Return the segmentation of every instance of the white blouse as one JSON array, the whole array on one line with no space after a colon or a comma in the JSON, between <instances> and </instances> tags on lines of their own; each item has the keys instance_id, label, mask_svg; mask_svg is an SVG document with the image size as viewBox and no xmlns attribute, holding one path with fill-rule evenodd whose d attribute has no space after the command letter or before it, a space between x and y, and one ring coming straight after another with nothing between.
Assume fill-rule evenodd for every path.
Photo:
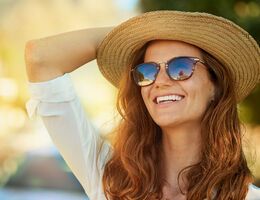
<instances>
[{"instance_id":1,"label":"white blouse","mask_svg":"<svg viewBox=\"0 0 260 200\"><path fill-rule=\"evenodd\" d=\"M83 187L90 200L106 200L102 186L102 178L104 167L111 154L111 148L110 144L106 142L102 145L101 144L103 141L87 117L77 95L76 94L71 80L69 74L64 75L48 81L35 83L29 83L29 89L31 93L31 99L27 102L26 106L29 117L32 118L35 114L41 116L45 126L52 139L52 140L59 150L64 159ZM260 200L260 189L251 184L249 187L249 191L246 200Z\"/></svg>"}]
</instances>

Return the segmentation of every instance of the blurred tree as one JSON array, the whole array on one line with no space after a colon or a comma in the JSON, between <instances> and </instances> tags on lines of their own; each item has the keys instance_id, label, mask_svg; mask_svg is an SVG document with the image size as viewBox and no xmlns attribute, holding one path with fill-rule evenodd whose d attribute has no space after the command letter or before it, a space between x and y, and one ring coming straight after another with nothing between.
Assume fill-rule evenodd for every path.
<instances>
[{"instance_id":1,"label":"blurred tree","mask_svg":"<svg viewBox=\"0 0 260 200\"><path fill-rule=\"evenodd\" d=\"M157 10L169 10L192 11L205 12L224 17L233 21L242 27L250 33L256 40L259 45L260 41L260 0L210 0L200 0L196 1L192 0L183 0L179 1L175 0L165 0L161 1L155 0L140 0L140 6L142 11L145 12ZM243 121L255 125L260 123L260 88L258 84L254 91L242 102L239 108L240 114Z\"/></svg>"}]
</instances>

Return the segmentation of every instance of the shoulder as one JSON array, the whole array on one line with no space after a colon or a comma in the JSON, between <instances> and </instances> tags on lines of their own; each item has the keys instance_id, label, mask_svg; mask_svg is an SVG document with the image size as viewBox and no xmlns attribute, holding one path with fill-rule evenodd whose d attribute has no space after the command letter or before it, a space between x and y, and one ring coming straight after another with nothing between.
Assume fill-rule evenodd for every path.
<instances>
[{"instance_id":1,"label":"shoulder","mask_svg":"<svg viewBox=\"0 0 260 200\"><path fill-rule=\"evenodd\" d=\"M247 200L259 200L260 198L260 188L259 188L256 186L252 184L250 184L248 189L248 193L246 199Z\"/></svg>"}]
</instances>

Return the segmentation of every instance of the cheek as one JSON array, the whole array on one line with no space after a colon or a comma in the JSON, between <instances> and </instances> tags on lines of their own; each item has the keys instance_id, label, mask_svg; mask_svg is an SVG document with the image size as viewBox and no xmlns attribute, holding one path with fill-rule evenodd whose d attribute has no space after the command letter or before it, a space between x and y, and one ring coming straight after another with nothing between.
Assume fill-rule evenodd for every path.
<instances>
[{"instance_id":1,"label":"cheek","mask_svg":"<svg viewBox=\"0 0 260 200\"><path fill-rule=\"evenodd\" d=\"M141 90L141 94L144 101L145 102L148 98L148 89L146 87L142 87Z\"/></svg>"},{"instance_id":2,"label":"cheek","mask_svg":"<svg viewBox=\"0 0 260 200\"><path fill-rule=\"evenodd\" d=\"M207 80L200 79L200 81L194 81L193 83L187 84L185 88L187 88L187 93L189 94L190 100L193 102L189 102L193 105L194 108L198 109L202 109L204 110L207 106L211 99L213 99L214 95L214 87L213 83L209 80L205 79Z\"/></svg>"},{"instance_id":3,"label":"cheek","mask_svg":"<svg viewBox=\"0 0 260 200\"><path fill-rule=\"evenodd\" d=\"M141 95L144 102L147 108L149 108L149 104L148 104L150 89L148 88L149 86L145 87L142 87L141 90Z\"/></svg>"}]
</instances>

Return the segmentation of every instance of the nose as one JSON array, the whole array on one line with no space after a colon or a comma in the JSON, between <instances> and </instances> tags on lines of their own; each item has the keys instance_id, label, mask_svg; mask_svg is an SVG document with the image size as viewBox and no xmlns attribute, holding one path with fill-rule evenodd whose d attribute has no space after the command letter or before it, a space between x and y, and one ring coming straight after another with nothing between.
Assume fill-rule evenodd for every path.
<instances>
[{"instance_id":1,"label":"nose","mask_svg":"<svg viewBox=\"0 0 260 200\"><path fill-rule=\"evenodd\" d=\"M160 67L160 69L158 73L155 81L154 84L157 86L169 85L171 84L173 80L171 80L167 73L166 68L166 63L159 63Z\"/></svg>"}]
</instances>

